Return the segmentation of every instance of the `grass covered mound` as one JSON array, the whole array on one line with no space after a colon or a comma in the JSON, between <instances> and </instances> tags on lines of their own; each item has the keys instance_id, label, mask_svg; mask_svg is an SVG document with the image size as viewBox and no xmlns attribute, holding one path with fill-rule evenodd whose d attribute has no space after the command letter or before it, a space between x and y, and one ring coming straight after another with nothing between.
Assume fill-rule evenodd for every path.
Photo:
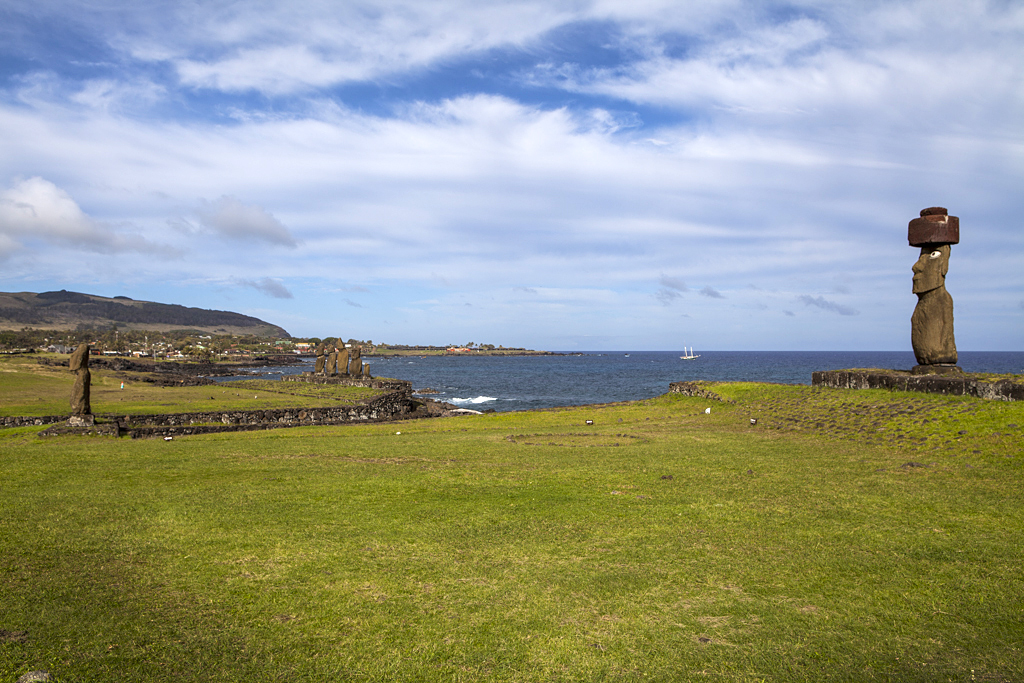
<instances>
[{"instance_id":1,"label":"grass covered mound","mask_svg":"<svg viewBox=\"0 0 1024 683\"><path fill-rule=\"evenodd\" d=\"M1022 404L911 394L730 383L713 387L725 402L674 395L628 404L373 425L305 428L155 441L73 438L37 439L34 428L0 430L0 606L0 681L42 669L63 680L384 681L822 681L1011 681L1024 679L1024 510L1019 502L1024 444Z\"/></svg>"}]
</instances>

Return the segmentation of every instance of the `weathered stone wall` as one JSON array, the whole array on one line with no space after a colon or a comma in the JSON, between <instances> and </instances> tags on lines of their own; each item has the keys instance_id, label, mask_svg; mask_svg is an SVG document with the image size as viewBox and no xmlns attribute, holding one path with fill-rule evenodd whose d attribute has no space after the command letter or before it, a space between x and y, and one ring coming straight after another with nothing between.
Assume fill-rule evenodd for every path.
<instances>
[{"instance_id":1,"label":"weathered stone wall","mask_svg":"<svg viewBox=\"0 0 1024 683\"><path fill-rule=\"evenodd\" d=\"M1006 379L991 381L974 377L968 374L960 375L915 375L897 372L878 372L854 370L835 370L812 372L812 386L849 389L883 389L905 391L915 391L948 395L961 395L994 400L1024 400L1024 382L1013 379Z\"/></svg>"},{"instance_id":2,"label":"weathered stone wall","mask_svg":"<svg viewBox=\"0 0 1024 683\"><path fill-rule=\"evenodd\" d=\"M0 428L54 424L67 420L69 416L67 414L63 415L49 416L14 416L0 417Z\"/></svg>"},{"instance_id":3,"label":"weathered stone wall","mask_svg":"<svg viewBox=\"0 0 1024 683\"><path fill-rule=\"evenodd\" d=\"M708 388L708 383L700 381L682 381L669 383L669 393L680 393L688 396L704 398L721 402L730 402Z\"/></svg>"},{"instance_id":4,"label":"weathered stone wall","mask_svg":"<svg viewBox=\"0 0 1024 683\"><path fill-rule=\"evenodd\" d=\"M50 418L7 418L11 426L53 424L59 425L40 432L40 437L74 433L101 433L117 436L127 433L133 438L139 438L239 431L249 431L300 426L345 424L357 422L378 422L428 416L415 410L422 404L412 399L408 391L395 391L355 405L308 408L286 408L259 410L210 411L168 414L134 415L101 415L97 426L89 429L71 428L61 424L67 421L67 416L54 416Z\"/></svg>"},{"instance_id":5,"label":"weathered stone wall","mask_svg":"<svg viewBox=\"0 0 1024 683\"><path fill-rule=\"evenodd\" d=\"M362 404L308 408L282 408L259 410L210 411L152 415L129 415L120 420L130 426L171 425L212 423L231 424L287 423L317 424L359 420L376 420L407 411L408 398L402 392L392 392Z\"/></svg>"}]
</instances>

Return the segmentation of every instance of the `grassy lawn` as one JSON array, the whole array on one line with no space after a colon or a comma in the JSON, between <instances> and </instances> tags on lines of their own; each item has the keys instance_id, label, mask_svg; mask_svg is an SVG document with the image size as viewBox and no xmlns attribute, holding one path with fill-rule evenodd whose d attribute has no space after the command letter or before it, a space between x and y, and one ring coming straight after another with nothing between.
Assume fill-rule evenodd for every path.
<instances>
[{"instance_id":1,"label":"grassy lawn","mask_svg":"<svg viewBox=\"0 0 1024 683\"><path fill-rule=\"evenodd\" d=\"M121 373L91 368L91 405L94 414L147 414L226 410L259 410L271 408L334 406L340 404L350 404L385 393L375 389L334 385L308 385L262 380L242 380L203 386L162 387L140 380L135 373ZM40 365L34 356L0 356L0 416L36 416L70 414L69 402L74 376L67 368Z\"/></svg>"},{"instance_id":2,"label":"grassy lawn","mask_svg":"<svg viewBox=\"0 0 1024 683\"><path fill-rule=\"evenodd\" d=\"M673 395L630 404L367 425L307 428L143 441L75 437L36 438L37 427L0 431L0 681L43 668L62 681L123 680L181 681L1020 681L1024 677L1024 512L1020 500L1024 442L1024 405L915 394L735 384L713 387L730 404Z\"/></svg>"}]
</instances>

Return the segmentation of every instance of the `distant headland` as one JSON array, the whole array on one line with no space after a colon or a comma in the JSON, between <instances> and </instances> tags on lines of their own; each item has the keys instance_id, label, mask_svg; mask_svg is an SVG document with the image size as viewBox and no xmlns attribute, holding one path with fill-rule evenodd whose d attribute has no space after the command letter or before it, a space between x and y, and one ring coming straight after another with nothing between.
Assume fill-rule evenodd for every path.
<instances>
[{"instance_id":1,"label":"distant headland","mask_svg":"<svg viewBox=\"0 0 1024 683\"><path fill-rule=\"evenodd\" d=\"M395 356L538 356L548 356L565 355L560 353L538 350L533 350L520 347L507 347L498 345L470 343L464 346L396 345L384 344L372 345L365 350L363 355L380 357Z\"/></svg>"},{"instance_id":2,"label":"distant headland","mask_svg":"<svg viewBox=\"0 0 1024 683\"><path fill-rule=\"evenodd\" d=\"M238 313L135 300L125 296L107 297L64 290L38 293L30 292L0 292L0 330L105 330L114 327L123 330L166 333L177 330L187 330L209 335L246 335L258 337L289 338L288 332L281 327L254 317Z\"/></svg>"}]
</instances>

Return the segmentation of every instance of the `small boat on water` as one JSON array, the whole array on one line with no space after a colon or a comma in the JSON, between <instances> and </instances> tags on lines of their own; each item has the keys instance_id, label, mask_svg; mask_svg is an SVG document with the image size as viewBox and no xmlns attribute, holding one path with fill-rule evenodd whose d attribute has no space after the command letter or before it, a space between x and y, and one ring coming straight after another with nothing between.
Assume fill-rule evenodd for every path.
<instances>
[{"instance_id":1,"label":"small boat on water","mask_svg":"<svg viewBox=\"0 0 1024 683\"><path fill-rule=\"evenodd\" d=\"M685 355L680 356L680 359L689 360L695 359L700 357L700 354L695 355L692 348L687 352L684 346L684 351Z\"/></svg>"}]
</instances>

